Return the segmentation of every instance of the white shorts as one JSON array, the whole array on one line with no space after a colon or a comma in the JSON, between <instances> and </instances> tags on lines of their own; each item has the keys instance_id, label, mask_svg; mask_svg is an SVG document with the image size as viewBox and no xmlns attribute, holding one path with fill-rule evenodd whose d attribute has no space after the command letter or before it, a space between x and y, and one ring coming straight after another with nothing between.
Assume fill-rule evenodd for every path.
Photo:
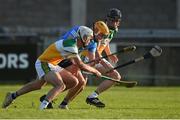
<instances>
[{"instance_id":1,"label":"white shorts","mask_svg":"<svg viewBox=\"0 0 180 120\"><path fill-rule=\"evenodd\" d=\"M44 62L39 61L41 60L37 60L35 64L36 71L38 75L39 80L40 79L46 74L50 71L59 72L62 70L64 69L57 65L56 66L50 63Z\"/></svg>"}]
</instances>

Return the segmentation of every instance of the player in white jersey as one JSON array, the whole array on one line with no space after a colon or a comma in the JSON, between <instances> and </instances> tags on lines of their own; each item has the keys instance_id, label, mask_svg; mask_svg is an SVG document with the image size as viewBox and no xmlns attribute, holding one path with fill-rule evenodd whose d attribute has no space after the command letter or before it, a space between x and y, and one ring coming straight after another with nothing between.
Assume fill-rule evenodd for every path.
<instances>
[{"instance_id":1,"label":"player in white jersey","mask_svg":"<svg viewBox=\"0 0 180 120\"><path fill-rule=\"evenodd\" d=\"M109 29L106 24L102 21L98 21L94 23L93 27L94 37L93 41L91 41L91 42L86 48L86 49L81 50L81 59L85 58L86 56L90 61L95 59L96 55L95 57L97 50L96 52L98 42L102 40L103 38L108 36L109 34ZM74 88L68 91L68 93L60 104L59 107L60 108L64 109L68 109L68 106L67 106L81 91L85 88L87 81L87 79L84 75L85 79L79 78L78 81L79 79L79 84ZM73 73L74 73L74 69L76 69L76 66L70 65L72 66L70 66L66 68L67 70L72 72ZM89 65L93 66L96 64L93 63ZM66 33L65 35L68 37L68 36ZM87 61L82 60L85 62ZM79 75L77 74L76 74L77 76Z\"/></svg>"},{"instance_id":2,"label":"player in white jersey","mask_svg":"<svg viewBox=\"0 0 180 120\"><path fill-rule=\"evenodd\" d=\"M76 39L59 40L49 46L41 55L37 60L35 64L35 66L38 76L38 80L28 83L21 88L15 92L11 93L7 93L3 103L2 108L7 108L17 97L25 94L32 91L40 89L43 86L47 83L50 83L53 87L48 93L40 105L40 109L45 109L52 100L60 93L68 89L72 89L73 88L78 84L78 80L73 74L66 70L58 66L58 63L65 59L70 58L76 64L79 69L77 69L77 71L84 70L92 73L100 77L101 73L92 67L83 63L80 58L78 52L78 48L87 46L90 42L91 41L93 36L93 32L90 28L83 26L82 25L79 29L79 35L81 36ZM82 74L78 74L81 75L82 77Z\"/></svg>"},{"instance_id":3,"label":"player in white jersey","mask_svg":"<svg viewBox=\"0 0 180 120\"><path fill-rule=\"evenodd\" d=\"M98 21L94 23L93 28L94 38L87 47L86 47L82 49L80 48L79 50L81 55L81 59L85 62L86 62L84 58L88 58L90 61L95 59L95 55L97 51L96 52L98 42L100 41L109 35L109 29L106 24L102 21ZM77 86L74 88L69 90L67 94L59 106L59 108L68 109L68 106L67 106L70 102L71 101L85 88L87 80L85 76L85 79L79 76L79 73L76 73L77 66L71 62L72 61L65 59L67 60L62 61L59 65L69 71L75 76L77 77L79 82ZM61 35L60 40L61 38L65 39L70 38L74 38L78 37L78 28L81 26L76 26L67 31L62 37ZM52 103L50 103L47 108L53 108ZM44 100L42 99L47 95L43 95L42 97L41 95L40 101ZM93 65L92 63L91 66L95 65L93 61Z\"/></svg>"}]
</instances>

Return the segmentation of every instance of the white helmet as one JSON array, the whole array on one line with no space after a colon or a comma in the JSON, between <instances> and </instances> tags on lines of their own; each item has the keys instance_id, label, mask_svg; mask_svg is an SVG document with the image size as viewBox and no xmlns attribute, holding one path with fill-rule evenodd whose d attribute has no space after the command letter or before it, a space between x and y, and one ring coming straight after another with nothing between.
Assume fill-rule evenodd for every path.
<instances>
[{"instance_id":1,"label":"white helmet","mask_svg":"<svg viewBox=\"0 0 180 120\"><path fill-rule=\"evenodd\" d=\"M93 31L89 28L85 26L80 26L79 29L79 33L82 40L85 41L83 40L84 36L91 37L93 37Z\"/></svg>"}]
</instances>

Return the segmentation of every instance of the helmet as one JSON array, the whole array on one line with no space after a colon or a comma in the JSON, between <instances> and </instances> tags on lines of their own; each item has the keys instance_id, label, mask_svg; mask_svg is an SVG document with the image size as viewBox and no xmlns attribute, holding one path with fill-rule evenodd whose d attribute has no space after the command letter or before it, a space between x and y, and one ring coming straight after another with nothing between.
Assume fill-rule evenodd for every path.
<instances>
[{"instance_id":1,"label":"helmet","mask_svg":"<svg viewBox=\"0 0 180 120\"><path fill-rule=\"evenodd\" d=\"M119 9L115 8L111 8L108 13L107 16L107 18L116 19L121 19L122 17L121 11Z\"/></svg>"},{"instance_id":2,"label":"helmet","mask_svg":"<svg viewBox=\"0 0 180 120\"><path fill-rule=\"evenodd\" d=\"M107 25L102 21L97 21L94 25L94 27L98 29L99 32L105 35L108 35L109 33L109 29Z\"/></svg>"},{"instance_id":3,"label":"helmet","mask_svg":"<svg viewBox=\"0 0 180 120\"><path fill-rule=\"evenodd\" d=\"M85 26L80 26L79 29L79 34L82 40L83 40L84 36L91 37L93 37L93 31L89 28Z\"/></svg>"}]
</instances>

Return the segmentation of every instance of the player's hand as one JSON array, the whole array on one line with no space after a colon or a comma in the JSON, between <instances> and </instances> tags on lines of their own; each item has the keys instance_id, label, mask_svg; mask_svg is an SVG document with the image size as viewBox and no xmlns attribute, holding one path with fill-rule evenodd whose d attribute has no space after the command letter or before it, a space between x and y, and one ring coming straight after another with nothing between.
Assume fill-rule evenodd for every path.
<instances>
[{"instance_id":1,"label":"player's hand","mask_svg":"<svg viewBox=\"0 0 180 120\"><path fill-rule=\"evenodd\" d=\"M101 59L102 58L96 58L94 61L95 65L96 64L100 63Z\"/></svg>"},{"instance_id":2,"label":"player's hand","mask_svg":"<svg viewBox=\"0 0 180 120\"><path fill-rule=\"evenodd\" d=\"M102 75L98 70L94 73L97 77L101 77Z\"/></svg>"},{"instance_id":3,"label":"player's hand","mask_svg":"<svg viewBox=\"0 0 180 120\"><path fill-rule=\"evenodd\" d=\"M117 63L118 61L118 59L116 55L111 55L113 56L109 56L108 59L114 63Z\"/></svg>"}]
</instances>

